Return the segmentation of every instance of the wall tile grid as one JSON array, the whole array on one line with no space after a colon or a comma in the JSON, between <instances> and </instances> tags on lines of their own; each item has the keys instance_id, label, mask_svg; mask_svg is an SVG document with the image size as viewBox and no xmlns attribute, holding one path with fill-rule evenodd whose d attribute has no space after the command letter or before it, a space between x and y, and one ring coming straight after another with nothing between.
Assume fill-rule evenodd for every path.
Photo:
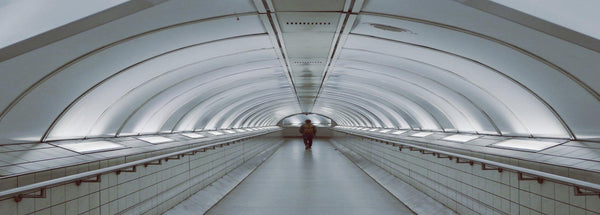
<instances>
[{"instance_id":1,"label":"wall tile grid","mask_svg":"<svg viewBox=\"0 0 600 215\"><path fill-rule=\"evenodd\" d=\"M137 166L135 172L110 173L102 175L100 183L83 183L78 186L74 183L51 188L46 191L46 198L25 198L18 203L11 199L0 201L0 211L14 214L160 214L216 180L262 151L275 148L277 139L260 137L234 144L182 157L177 160L171 159L167 161L163 160L161 165ZM29 184L71 174L105 167L150 157L156 153L149 153L145 155L139 155L128 157L116 158L92 163L10 178L2 181L2 187L9 187L16 185Z\"/></svg>"},{"instance_id":2,"label":"wall tile grid","mask_svg":"<svg viewBox=\"0 0 600 215\"><path fill-rule=\"evenodd\" d=\"M476 163L472 166L467 163L454 163L457 161L425 154L405 148L400 152L397 147L348 135L338 142L369 160L382 168L461 214L559 214L563 215L573 214L600 214L600 196L574 196L574 187L546 180L541 184L534 180L518 180L518 173L506 171L500 172L493 170L482 170L481 165Z\"/></svg>"},{"instance_id":3,"label":"wall tile grid","mask_svg":"<svg viewBox=\"0 0 600 215\"><path fill-rule=\"evenodd\" d=\"M415 144L442 150L509 164L546 172L563 176L596 183L600 183L600 144L588 142L571 141L536 153L491 147L487 145L503 140L508 138L506 137L484 136L474 141L463 143L439 140L443 136L419 138L409 136L408 132L399 136L387 134L375 134L390 139L405 139L411 141L421 142L424 144L415 143ZM368 133L365 134L373 135Z\"/></svg>"}]
</instances>

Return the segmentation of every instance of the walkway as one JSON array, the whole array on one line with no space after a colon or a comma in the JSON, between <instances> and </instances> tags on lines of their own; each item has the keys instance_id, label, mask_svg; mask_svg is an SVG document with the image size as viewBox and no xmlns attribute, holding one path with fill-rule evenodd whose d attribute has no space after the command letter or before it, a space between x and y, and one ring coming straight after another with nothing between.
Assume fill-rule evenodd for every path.
<instances>
[{"instance_id":1,"label":"walkway","mask_svg":"<svg viewBox=\"0 0 600 215\"><path fill-rule=\"evenodd\" d=\"M346 215L357 214L413 214L412 212L340 153L326 140L315 140L312 150L305 151L301 139L289 139L274 154L206 214L216 215L235 214L256 215L285 214L291 215L298 214L342 214Z\"/></svg>"}]
</instances>

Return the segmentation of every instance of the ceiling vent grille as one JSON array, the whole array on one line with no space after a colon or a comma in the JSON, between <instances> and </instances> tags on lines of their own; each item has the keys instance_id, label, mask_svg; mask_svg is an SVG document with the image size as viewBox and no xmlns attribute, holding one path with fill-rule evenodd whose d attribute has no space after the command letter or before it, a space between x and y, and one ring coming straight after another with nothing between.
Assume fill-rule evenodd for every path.
<instances>
[{"instance_id":1,"label":"ceiling vent grille","mask_svg":"<svg viewBox=\"0 0 600 215\"><path fill-rule=\"evenodd\" d=\"M321 61L293 61L294 64L300 64L304 65L313 64L322 64L325 62Z\"/></svg>"},{"instance_id":2,"label":"ceiling vent grille","mask_svg":"<svg viewBox=\"0 0 600 215\"><path fill-rule=\"evenodd\" d=\"M286 22L286 25L331 25L331 22Z\"/></svg>"}]
</instances>

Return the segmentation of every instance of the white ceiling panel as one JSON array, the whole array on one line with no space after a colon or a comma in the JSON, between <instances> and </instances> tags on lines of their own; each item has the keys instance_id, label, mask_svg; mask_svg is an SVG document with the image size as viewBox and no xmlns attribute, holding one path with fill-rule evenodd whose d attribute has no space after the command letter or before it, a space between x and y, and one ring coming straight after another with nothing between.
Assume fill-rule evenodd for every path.
<instances>
[{"instance_id":1,"label":"white ceiling panel","mask_svg":"<svg viewBox=\"0 0 600 215\"><path fill-rule=\"evenodd\" d=\"M592 22L580 23L597 17L589 14L595 4L587 0L576 3L563 3L553 0L544 5L514 1L383 0L360 1L344 0L244 0L222 0L92 1L86 5L70 0L50 0L36 5L30 0L0 2L0 29L16 29L0 33L0 116L0 144L155 133L274 125L287 116L313 112L329 117L340 125L407 129L582 140L600 140L600 43ZM108 8L118 13L110 16L101 11ZM519 16L506 15L505 11L512 11ZM124 3L136 7L127 9Z\"/></svg>"}]
</instances>

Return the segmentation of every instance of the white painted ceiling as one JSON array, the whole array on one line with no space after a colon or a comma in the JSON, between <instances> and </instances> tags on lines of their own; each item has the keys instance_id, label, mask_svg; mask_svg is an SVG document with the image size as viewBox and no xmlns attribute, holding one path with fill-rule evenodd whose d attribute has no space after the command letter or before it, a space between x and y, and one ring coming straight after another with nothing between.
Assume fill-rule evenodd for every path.
<instances>
[{"instance_id":1,"label":"white painted ceiling","mask_svg":"<svg viewBox=\"0 0 600 215\"><path fill-rule=\"evenodd\" d=\"M97 6L70 4L71 0L52 0L62 10L45 10L43 16L34 13L41 5L10 1L0 5L0 12L22 7L22 13L2 19L0 42L0 144L161 133L275 125L287 116L304 113L313 113L328 117L340 125L422 130L514 136L559 138L579 140L600 140L600 43L595 35L570 24L575 13L560 14L567 21L554 23L549 21L558 18L519 7L517 3L503 5L490 0L471 1L447 0L222 0L169 0L91 1ZM7 33L15 25L19 26L19 32ZM39 15L33 22L28 14ZM43 30L38 26L51 26Z\"/></svg>"}]
</instances>

